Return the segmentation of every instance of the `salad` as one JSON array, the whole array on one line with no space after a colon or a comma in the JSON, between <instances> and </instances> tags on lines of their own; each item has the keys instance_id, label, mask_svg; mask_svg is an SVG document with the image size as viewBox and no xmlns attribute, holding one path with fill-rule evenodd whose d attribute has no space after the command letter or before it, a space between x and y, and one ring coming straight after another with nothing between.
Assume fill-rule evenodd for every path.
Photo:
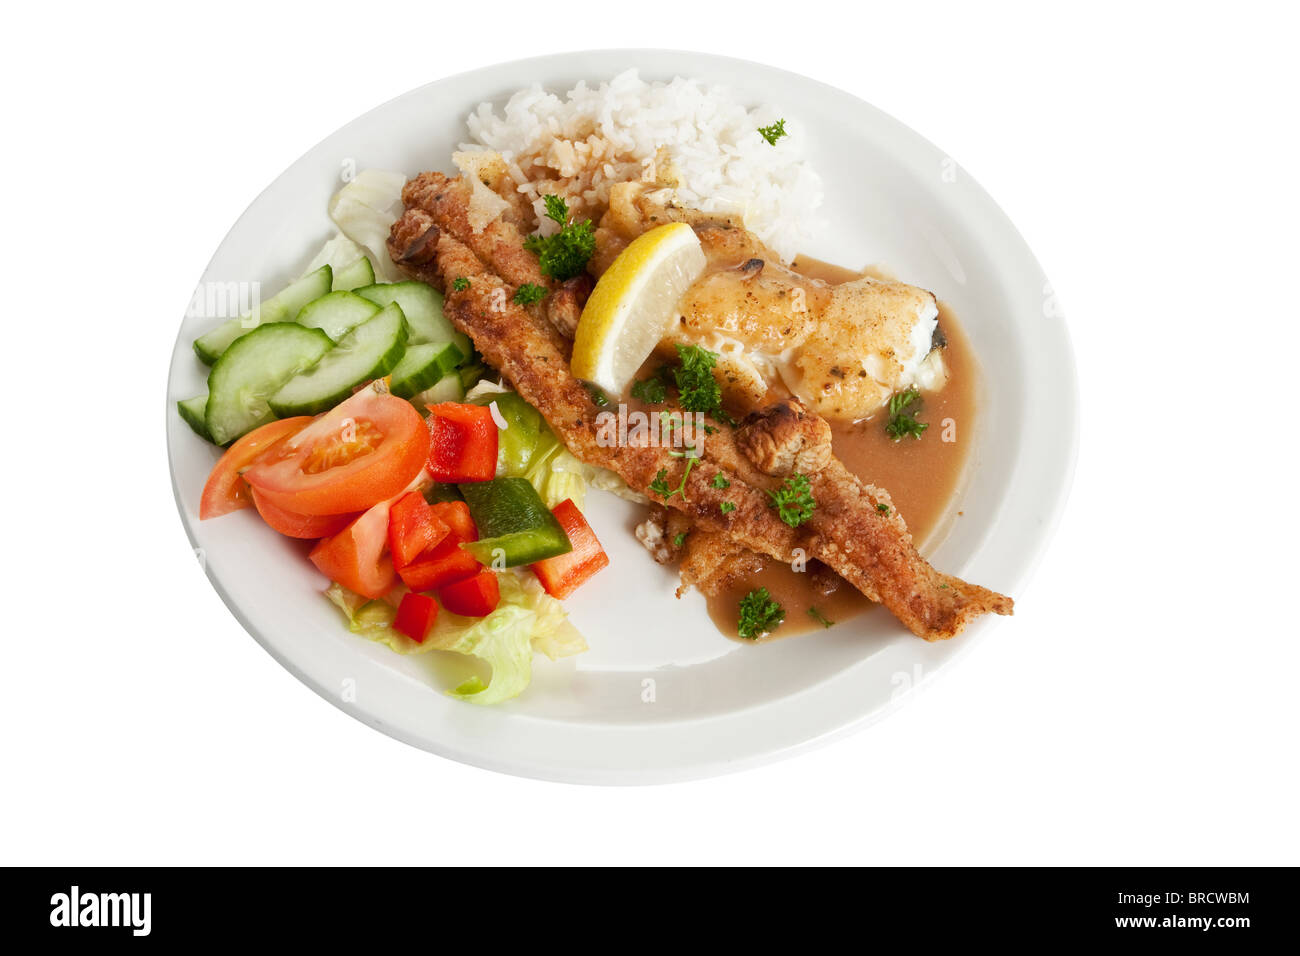
<instances>
[{"instance_id":1,"label":"salad","mask_svg":"<svg viewBox=\"0 0 1300 956\"><path fill-rule=\"evenodd\" d=\"M468 339L443 316L441 293L419 281L383 281L394 276L382 243L400 204L400 175L364 172L332 199L330 213L341 232L327 243L305 274L248 315L230 319L194 340L195 354L210 368L207 394L178 402L178 413L200 437L225 449L206 482L199 505L201 521L252 508L271 529L289 537L315 541L307 557L330 582L323 592L352 632L403 654L443 651L475 656L490 667L490 678L473 677L448 692L455 697L484 705L515 697L529 685L534 652L556 659L586 650L586 642L567 617L562 602L607 565L609 559L582 512L587 485L612 486L618 480L578 461L518 393L489 380Z\"/></svg>"}]
</instances>

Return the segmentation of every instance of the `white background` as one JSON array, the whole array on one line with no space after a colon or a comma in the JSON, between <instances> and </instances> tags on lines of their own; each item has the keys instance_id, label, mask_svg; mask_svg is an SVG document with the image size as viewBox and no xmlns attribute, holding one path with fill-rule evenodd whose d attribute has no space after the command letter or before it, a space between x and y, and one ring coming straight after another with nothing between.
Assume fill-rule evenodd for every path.
<instances>
[{"instance_id":1,"label":"white background","mask_svg":"<svg viewBox=\"0 0 1300 956\"><path fill-rule=\"evenodd\" d=\"M4 437L4 675L0 684L0 863L168 863L1292 863L1297 859L1297 691L1296 437L1298 196L1296 25L1275 8L1087 4L1072 16L1031 5L833 4L616 4L589 24L554 19L590 5L497 3L489 5L208 4L192 9L28 4L6 16L3 262L10 290L0 351L9 421ZM1076 486L1060 531L1012 619L889 720L795 760L706 782L640 789L582 788L515 779L449 763L386 738L318 699L241 631L194 562L171 496L163 432L166 369L180 315L210 255L240 211L291 161L346 120L414 86L486 63L559 50L631 45L685 47L767 62L854 92L938 143L1000 202L1040 258L1068 314L1080 370L1084 430Z\"/></svg>"}]
</instances>

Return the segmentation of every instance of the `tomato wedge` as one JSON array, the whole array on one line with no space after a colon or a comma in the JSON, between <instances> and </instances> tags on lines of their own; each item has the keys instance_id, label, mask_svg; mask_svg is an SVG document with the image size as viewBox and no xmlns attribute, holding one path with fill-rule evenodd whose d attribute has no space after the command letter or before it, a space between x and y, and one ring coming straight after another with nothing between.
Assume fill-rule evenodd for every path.
<instances>
[{"instance_id":1,"label":"tomato wedge","mask_svg":"<svg viewBox=\"0 0 1300 956\"><path fill-rule=\"evenodd\" d=\"M446 537L450 530L424 498L420 492L413 491L400 498L391 508L389 526L389 547L396 568L400 569L415 560L418 555L430 549Z\"/></svg>"},{"instance_id":2,"label":"tomato wedge","mask_svg":"<svg viewBox=\"0 0 1300 956\"><path fill-rule=\"evenodd\" d=\"M276 531L286 536L301 539L317 539L335 535L350 523L357 515L327 515L321 516L301 515L283 509L267 500L255 488L249 488L255 506L263 520Z\"/></svg>"},{"instance_id":3,"label":"tomato wedge","mask_svg":"<svg viewBox=\"0 0 1300 956\"><path fill-rule=\"evenodd\" d=\"M268 423L241 437L222 455L210 474L202 493L199 512L200 520L206 520L248 507L253 504L241 472L263 453L302 429L313 420L307 416L300 416Z\"/></svg>"},{"instance_id":4,"label":"tomato wedge","mask_svg":"<svg viewBox=\"0 0 1300 956\"><path fill-rule=\"evenodd\" d=\"M319 570L330 579L359 594L371 599L380 599L391 590L396 581L396 573L391 559L386 552L389 516L392 500L386 500L370 508L334 536L321 540L310 552L309 557Z\"/></svg>"},{"instance_id":5,"label":"tomato wedge","mask_svg":"<svg viewBox=\"0 0 1300 956\"><path fill-rule=\"evenodd\" d=\"M329 515L364 511L400 493L423 471L432 440L422 417L410 403L369 385L357 393L266 454L244 472L244 479L272 504L301 515Z\"/></svg>"}]
</instances>

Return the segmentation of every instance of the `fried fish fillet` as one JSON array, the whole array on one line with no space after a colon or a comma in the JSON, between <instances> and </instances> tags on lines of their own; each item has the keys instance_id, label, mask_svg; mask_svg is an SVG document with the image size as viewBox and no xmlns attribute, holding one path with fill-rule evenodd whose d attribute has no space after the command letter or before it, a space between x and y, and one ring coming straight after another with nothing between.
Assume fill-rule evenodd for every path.
<instances>
[{"instance_id":1,"label":"fried fish fillet","mask_svg":"<svg viewBox=\"0 0 1300 956\"><path fill-rule=\"evenodd\" d=\"M787 440L792 419L818 420L800 407L784 407L750 419L740 431L721 421L711 421L697 459L686 459L672 448L646 443L610 444L589 391L569 372L569 342L546 317L512 302L518 279L533 281L521 233L503 220L476 234L466 218L467 188L438 174L422 174L403 196L411 208L394 224L388 247L395 262L410 274L444 289L446 314L457 328L469 335L482 355L544 418L572 453L585 462L612 470L635 489L688 516L695 525L786 563L815 558L833 569L870 598L883 604L914 633L928 640L951 638L976 616L989 612L1011 614L1012 599L933 569L917 551L887 492L858 480L832 455L798 450L825 464L808 475L816 506L810 519L794 528L780 519L768 493L782 486L782 476L764 471L763 433L770 429L772 444ZM650 489L664 480L674 492L665 499ZM770 460L781 464L790 456L778 448ZM728 480L724 489L713 486L718 474ZM724 500L736 506L724 515L719 506Z\"/></svg>"}]
</instances>

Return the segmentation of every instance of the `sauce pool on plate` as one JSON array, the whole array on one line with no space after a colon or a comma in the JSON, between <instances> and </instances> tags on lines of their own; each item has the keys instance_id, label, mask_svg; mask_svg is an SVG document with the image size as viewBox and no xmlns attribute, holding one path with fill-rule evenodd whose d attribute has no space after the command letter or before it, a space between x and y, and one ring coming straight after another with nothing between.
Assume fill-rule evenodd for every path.
<instances>
[{"instance_id":1,"label":"sauce pool on plate","mask_svg":"<svg viewBox=\"0 0 1300 956\"><path fill-rule=\"evenodd\" d=\"M977 370L966 334L948 307L939 302L939 323L948 342L943 354L949 377L941 391L922 393L923 404L916 416L929 426L919 440L909 437L894 442L886 433L887 409L855 423L832 424L834 453L850 471L865 482L887 489L921 551L938 546L956 519L955 503L962 485L975 432ZM773 559L763 558L763 567L707 600L710 617L723 634L736 638L737 610L741 598L755 588L764 587L785 610L785 622L762 641L823 630L825 620L839 625L873 607L872 602L850 585L814 562L802 573ZM867 276L883 279L894 278L876 267L855 271L800 255L792 267L804 275L835 284Z\"/></svg>"}]
</instances>

